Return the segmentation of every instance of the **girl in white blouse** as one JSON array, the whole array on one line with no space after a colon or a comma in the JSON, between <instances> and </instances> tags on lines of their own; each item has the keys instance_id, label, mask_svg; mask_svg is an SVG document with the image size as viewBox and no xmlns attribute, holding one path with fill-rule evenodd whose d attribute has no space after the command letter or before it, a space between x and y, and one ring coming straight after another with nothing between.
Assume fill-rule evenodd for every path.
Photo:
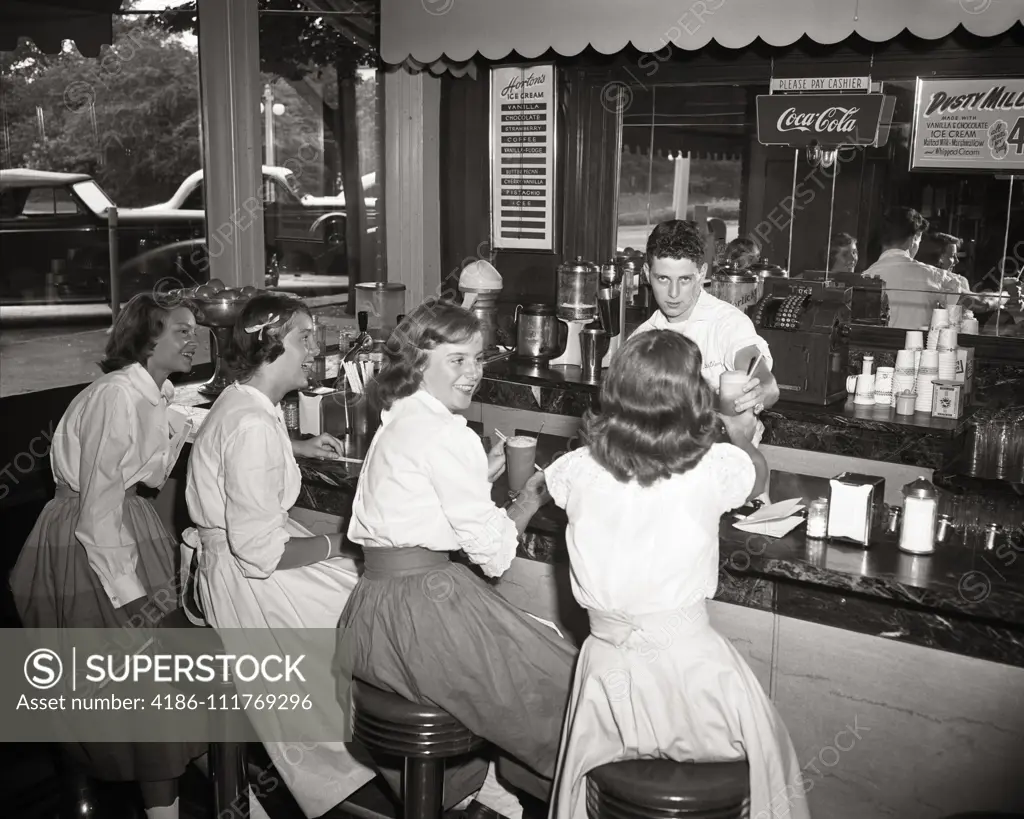
<instances>
[{"instance_id":1,"label":"girl in white blouse","mask_svg":"<svg viewBox=\"0 0 1024 819\"><path fill-rule=\"evenodd\" d=\"M304 441L291 441L279 403L287 393L307 385L310 367L317 352L310 310L298 299L266 292L250 299L234 326L228 361L238 380L217 398L196 438L189 461L186 496L190 517L196 527L184 532L183 563L198 562L196 583L203 615L219 633L229 651L246 654L253 629L276 629L265 634L275 654L300 654L294 642L275 650L276 634L289 629L296 639L310 638L305 654L330 653L334 647L316 642L333 630L359 575L353 558L342 556L342 534L315 535L289 516L302 486L295 454L327 458L344 452L340 441L326 434ZM312 711L249 710L249 717L293 796L308 817L325 814L375 776L374 771L354 759L343 744L348 719L332 696L315 697ZM258 678L250 683L235 681L242 694L270 694ZM319 741L336 735L338 741Z\"/></svg>"},{"instance_id":2,"label":"girl in white blouse","mask_svg":"<svg viewBox=\"0 0 1024 819\"><path fill-rule=\"evenodd\" d=\"M118 313L100 368L106 373L76 396L55 429L50 454L57 495L45 507L22 550L11 575L12 594L25 628L128 628L130 623L152 625L153 612L167 613L178 605L174 564L175 540L165 529L151 503L135 494L138 483L160 488L171 471L187 433L184 416L168 409L175 390L167 379L172 372L189 372L197 346L195 317L186 305L158 301L150 294L138 294ZM206 751L202 743L105 743L64 748L89 773L100 780L139 781L147 814L152 819L177 819L177 781L188 762Z\"/></svg>"},{"instance_id":3,"label":"girl in white blouse","mask_svg":"<svg viewBox=\"0 0 1024 819\"><path fill-rule=\"evenodd\" d=\"M564 455L545 470L548 490L569 519L566 532L574 597L589 612L591 633L582 648L563 736L552 819L586 819L586 773L601 764L629 758L667 758L682 761L720 761L747 758L750 766L750 816L808 817L798 764L786 728L742 657L709 625L706 600L716 594L719 568L718 536L721 515L761 493L768 473L764 458L751 443L757 421L751 412L721 418L730 442L726 442L714 410L715 396L701 376L702 358L694 342L668 329L633 336L617 353L601 387L600 410L586 417L583 436L588 445Z\"/></svg>"},{"instance_id":4,"label":"girl in white blouse","mask_svg":"<svg viewBox=\"0 0 1024 819\"><path fill-rule=\"evenodd\" d=\"M491 483L504 469L504 454L499 446L488 455L459 412L467 410L483 375L480 322L467 310L444 302L422 304L406 317L387 343L388 365L376 383L376 397L383 409L381 425L369 448L354 500L348 536L363 547L365 570L342 615L339 646L352 653L354 677L413 701L441 707L473 732L539 774L533 793L545 799L554 773L560 725L569 690L576 651L566 640L511 605L468 567L449 558L460 551L488 577L500 577L516 555L518 536L546 497L541 473L530 481L509 511L491 501ZM492 768L471 815L486 807L512 819L520 819L521 807L496 785ZM446 787L448 805L461 795Z\"/></svg>"}]
</instances>

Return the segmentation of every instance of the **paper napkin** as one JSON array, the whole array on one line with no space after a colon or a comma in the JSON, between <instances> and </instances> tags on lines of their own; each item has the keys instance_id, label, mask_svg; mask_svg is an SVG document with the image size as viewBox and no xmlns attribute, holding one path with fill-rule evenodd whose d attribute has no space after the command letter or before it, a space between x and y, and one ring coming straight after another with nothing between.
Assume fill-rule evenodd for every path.
<instances>
[{"instance_id":1,"label":"paper napkin","mask_svg":"<svg viewBox=\"0 0 1024 819\"><path fill-rule=\"evenodd\" d=\"M804 522L804 518L795 514L804 508L802 498L795 498L763 506L751 515L745 517L738 516L734 526L743 531L777 538L785 535Z\"/></svg>"}]
</instances>

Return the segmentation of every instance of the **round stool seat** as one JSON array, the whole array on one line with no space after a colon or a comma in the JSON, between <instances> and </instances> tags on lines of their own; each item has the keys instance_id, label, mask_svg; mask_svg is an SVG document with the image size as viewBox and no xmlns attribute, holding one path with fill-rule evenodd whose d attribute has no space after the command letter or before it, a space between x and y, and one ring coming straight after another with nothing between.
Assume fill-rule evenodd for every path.
<instances>
[{"instance_id":1,"label":"round stool seat","mask_svg":"<svg viewBox=\"0 0 1024 819\"><path fill-rule=\"evenodd\" d=\"M740 819L745 815L749 794L749 764L745 761L710 763L687 763L661 759L644 759L613 762L594 769L588 773L587 802L589 819L637 819L649 817L656 819L674 819L678 817L703 817L707 819Z\"/></svg>"},{"instance_id":2,"label":"round stool seat","mask_svg":"<svg viewBox=\"0 0 1024 819\"><path fill-rule=\"evenodd\" d=\"M483 746L486 742L475 735L445 711L434 706L413 703L398 695L384 691L359 680L353 680L352 695L354 707L353 736L370 749L402 757L423 758L446 758L468 753Z\"/></svg>"}]
</instances>

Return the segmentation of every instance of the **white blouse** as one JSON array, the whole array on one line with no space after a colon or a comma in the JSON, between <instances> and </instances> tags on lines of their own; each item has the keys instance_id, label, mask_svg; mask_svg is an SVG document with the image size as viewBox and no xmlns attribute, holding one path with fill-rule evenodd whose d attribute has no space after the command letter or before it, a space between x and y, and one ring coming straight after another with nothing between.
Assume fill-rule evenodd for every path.
<instances>
[{"instance_id":1,"label":"white blouse","mask_svg":"<svg viewBox=\"0 0 1024 819\"><path fill-rule=\"evenodd\" d=\"M288 513L297 499L301 486L301 477L280 406L275 406L266 395L254 387L235 383L225 389L216 401L196 438L189 461L186 498L191 519L200 529L219 530L226 538L230 553L244 576L257 579L268 578L276 569L292 532L288 526Z\"/></svg>"},{"instance_id":2,"label":"white blouse","mask_svg":"<svg viewBox=\"0 0 1024 819\"><path fill-rule=\"evenodd\" d=\"M80 494L80 517L74 533L85 549L88 561L115 609L147 594L137 575L138 552L134 537L124 524L122 510L127 489L141 482L156 489L164 483L181 445L169 427L169 403L175 392L172 384L166 380L161 390L141 363L102 376L75 397L61 419L53 436L50 458L55 480Z\"/></svg>"},{"instance_id":3,"label":"white blouse","mask_svg":"<svg viewBox=\"0 0 1024 819\"><path fill-rule=\"evenodd\" d=\"M490 577L500 576L509 566L516 553L517 531L514 522L491 499L491 486L487 476L487 456L477 435L467 426L464 418L449 411L441 402L422 389L413 395L396 401L389 411L382 412L382 424L371 444L360 475L348 531L349 539L366 547L400 547L419 546L436 551L462 551Z\"/></svg>"},{"instance_id":4,"label":"white blouse","mask_svg":"<svg viewBox=\"0 0 1024 819\"><path fill-rule=\"evenodd\" d=\"M720 516L744 503L754 485L756 473L751 458L733 444L715 443L697 465L685 474L671 476L645 488L635 482L621 483L591 457L588 448L580 448L560 457L545 470L546 483L555 503L567 512L566 540L571 564L571 582L574 595L583 608L640 615L670 611L716 595L718 581Z\"/></svg>"}]
</instances>

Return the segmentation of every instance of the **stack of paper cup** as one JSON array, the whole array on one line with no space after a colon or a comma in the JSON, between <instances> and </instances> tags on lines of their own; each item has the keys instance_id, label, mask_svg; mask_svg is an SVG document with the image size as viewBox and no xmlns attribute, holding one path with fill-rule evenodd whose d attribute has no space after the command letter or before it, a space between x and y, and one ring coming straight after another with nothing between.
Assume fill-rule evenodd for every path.
<instances>
[{"instance_id":1,"label":"stack of paper cup","mask_svg":"<svg viewBox=\"0 0 1024 819\"><path fill-rule=\"evenodd\" d=\"M926 350L922 352L916 380L916 387L917 397L914 411L930 413L932 408L933 388L933 381L938 378L938 351ZM954 368L955 366L955 353L954 355Z\"/></svg>"},{"instance_id":2,"label":"stack of paper cup","mask_svg":"<svg viewBox=\"0 0 1024 819\"><path fill-rule=\"evenodd\" d=\"M958 328L962 320L963 306L961 305L952 305L947 307L949 327Z\"/></svg>"},{"instance_id":3,"label":"stack of paper cup","mask_svg":"<svg viewBox=\"0 0 1024 819\"><path fill-rule=\"evenodd\" d=\"M914 359L913 363L915 374L919 365L920 355L925 346L924 341L924 330L909 330L906 332L905 345L905 349L914 352Z\"/></svg>"},{"instance_id":4,"label":"stack of paper cup","mask_svg":"<svg viewBox=\"0 0 1024 819\"><path fill-rule=\"evenodd\" d=\"M920 351L905 349L897 352L892 385L892 394L890 405L895 406L897 395L905 391L914 392L916 380L915 358L919 355Z\"/></svg>"},{"instance_id":5,"label":"stack of paper cup","mask_svg":"<svg viewBox=\"0 0 1024 819\"><path fill-rule=\"evenodd\" d=\"M858 405L872 405L875 403L874 398L874 376L871 374L860 374L857 378L857 388L854 403Z\"/></svg>"},{"instance_id":6,"label":"stack of paper cup","mask_svg":"<svg viewBox=\"0 0 1024 819\"><path fill-rule=\"evenodd\" d=\"M957 353L954 349L947 351L938 351L938 380L954 380L956 375L957 359Z\"/></svg>"},{"instance_id":7,"label":"stack of paper cup","mask_svg":"<svg viewBox=\"0 0 1024 819\"><path fill-rule=\"evenodd\" d=\"M931 323L928 334L927 345L927 350L936 350L938 346L939 336L939 330L949 327L949 316L947 308L933 308Z\"/></svg>"},{"instance_id":8,"label":"stack of paper cup","mask_svg":"<svg viewBox=\"0 0 1024 819\"><path fill-rule=\"evenodd\" d=\"M937 348L939 352L948 351L955 351L958 343L956 326L939 329L938 334L938 343Z\"/></svg>"},{"instance_id":9,"label":"stack of paper cup","mask_svg":"<svg viewBox=\"0 0 1024 819\"><path fill-rule=\"evenodd\" d=\"M905 345L905 350L920 350L924 348L924 334L922 330L906 330Z\"/></svg>"},{"instance_id":10,"label":"stack of paper cup","mask_svg":"<svg viewBox=\"0 0 1024 819\"><path fill-rule=\"evenodd\" d=\"M874 384L874 404L891 405L893 396L892 392L894 379L895 369L894 367L883 366L876 369Z\"/></svg>"}]
</instances>

